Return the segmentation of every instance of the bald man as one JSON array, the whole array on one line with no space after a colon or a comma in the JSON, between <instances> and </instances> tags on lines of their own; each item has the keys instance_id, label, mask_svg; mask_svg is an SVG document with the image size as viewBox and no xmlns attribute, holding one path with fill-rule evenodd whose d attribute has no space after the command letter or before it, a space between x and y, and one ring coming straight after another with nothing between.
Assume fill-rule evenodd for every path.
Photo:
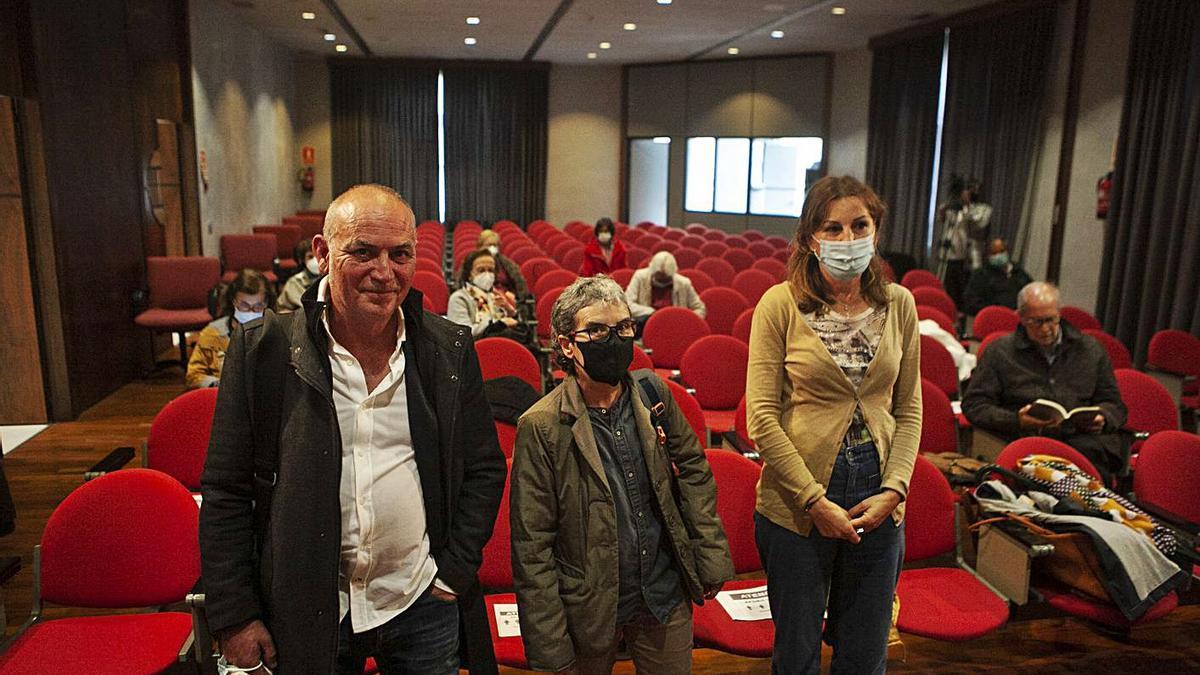
<instances>
[{"instance_id":1,"label":"bald man","mask_svg":"<svg viewBox=\"0 0 1200 675\"><path fill-rule=\"evenodd\" d=\"M1034 282L1023 287L1017 297L1020 324L1015 332L992 343L980 359L963 398L963 411L973 425L1008 439L1031 435L1050 436L1066 442L1086 456L1107 479L1123 471L1127 462L1125 439L1117 432L1126 423L1127 415L1107 353L1099 343L1061 319L1059 291L1052 283ZM1054 400L1068 410L1083 406L1097 406L1101 411L1083 421L1056 424L1028 414L1031 404L1038 399Z\"/></svg>"},{"instance_id":2,"label":"bald man","mask_svg":"<svg viewBox=\"0 0 1200 675\"><path fill-rule=\"evenodd\" d=\"M243 672L362 673L365 659L373 656L383 672L457 673L460 665L474 672L496 672L486 614L477 574L497 513L506 475L469 330L422 310L422 295L412 288L416 240L413 212L389 187L366 185L353 187L330 204L322 233L312 240L322 277L304 294L300 310L279 316L272 312L234 332L227 352L202 485L201 562L208 620L225 661Z\"/></svg>"}]
</instances>

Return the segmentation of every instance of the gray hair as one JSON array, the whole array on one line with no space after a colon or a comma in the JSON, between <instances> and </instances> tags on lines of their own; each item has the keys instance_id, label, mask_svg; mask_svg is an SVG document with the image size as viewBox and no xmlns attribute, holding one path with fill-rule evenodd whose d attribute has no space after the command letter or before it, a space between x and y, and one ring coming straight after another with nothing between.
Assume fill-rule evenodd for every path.
<instances>
[{"instance_id":1,"label":"gray hair","mask_svg":"<svg viewBox=\"0 0 1200 675\"><path fill-rule=\"evenodd\" d=\"M551 313L552 340L554 355L560 367L567 372L574 374L574 361L562 354L557 339L557 335L565 335L575 331L576 318L579 311L594 304L610 304L619 306L629 310L627 299L623 290L612 278L602 275L579 278L566 288L554 303Z\"/></svg>"},{"instance_id":2,"label":"gray hair","mask_svg":"<svg viewBox=\"0 0 1200 675\"><path fill-rule=\"evenodd\" d=\"M1047 282L1035 281L1024 286L1017 294L1017 309L1019 313L1023 313L1027 304L1032 301L1052 301L1056 307L1061 306L1059 289L1053 283Z\"/></svg>"},{"instance_id":3,"label":"gray hair","mask_svg":"<svg viewBox=\"0 0 1200 675\"><path fill-rule=\"evenodd\" d=\"M668 251L660 251L651 258L647 266L652 275L659 272L673 277L678 271L678 265L676 260L672 253Z\"/></svg>"}]
</instances>

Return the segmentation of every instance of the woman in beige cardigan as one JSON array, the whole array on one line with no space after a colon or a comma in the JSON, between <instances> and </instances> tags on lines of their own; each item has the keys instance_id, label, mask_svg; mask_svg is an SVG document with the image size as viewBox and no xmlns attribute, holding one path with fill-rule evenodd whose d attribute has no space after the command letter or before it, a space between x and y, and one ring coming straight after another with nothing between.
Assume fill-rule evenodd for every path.
<instances>
[{"instance_id":1,"label":"woman in beige cardigan","mask_svg":"<svg viewBox=\"0 0 1200 675\"><path fill-rule=\"evenodd\" d=\"M850 177L824 177L812 187L803 206L787 281L768 290L757 307L752 325L746 395L749 431L764 461L756 504L756 540L768 579L770 605L776 628L772 673L819 673L823 616L828 610L824 639L834 647L832 673L884 673L893 595L903 557L903 505L918 447L921 423L918 321L910 292L885 280L875 249L886 206L871 188Z\"/></svg>"}]
</instances>

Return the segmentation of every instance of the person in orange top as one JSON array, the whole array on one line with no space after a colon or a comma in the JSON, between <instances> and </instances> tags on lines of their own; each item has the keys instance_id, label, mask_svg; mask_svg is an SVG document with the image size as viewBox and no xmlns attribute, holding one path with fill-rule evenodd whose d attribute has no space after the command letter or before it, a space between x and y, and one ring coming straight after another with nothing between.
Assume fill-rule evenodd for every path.
<instances>
[{"instance_id":1,"label":"person in orange top","mask_svg":"<svg viewBox=\"0 0 1200 675\"><path fill-rule=\"evenodd\" d=\"M588 277L600 274L609 274L614 270L627 268L625 246L615 238L615 227L612 220L608 218L602 218L596 222L594 230L595 237L586 247L579 275L583 277Z\"/></svg>"}]
</instances>

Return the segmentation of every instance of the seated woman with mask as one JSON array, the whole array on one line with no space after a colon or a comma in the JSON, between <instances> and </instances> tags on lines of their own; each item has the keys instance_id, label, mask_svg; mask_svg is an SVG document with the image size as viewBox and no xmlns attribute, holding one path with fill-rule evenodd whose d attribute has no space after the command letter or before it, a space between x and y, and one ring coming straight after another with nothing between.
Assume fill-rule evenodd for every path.
<instances>
[{"instance_id":1,"label":"seated woman with mask","mask_svg":"<svg viewBox=\"0 0 1200 675\"><path fill-rule=\"evenodd\" d=\"M706 307L688 278L677 273L678 265L673 255L665 250L655 254L646 267L635 271L626 290L626 296L633 317L641 326L653 312L664 307L676 306L690 309L702 318L706 318Z\"/></svg>"},{"instance_id":2,"label":"seated woman with mask","mask_svg":"<svg viewBox=\"0 0 1200 675\"><path fill-rule=\"evenodd\" d=\"M234 326L248 323L263 316L266 309L274 306L275 296L272 286L262 274L252 269L243 269L227 287L222 296L221 316L209 324L201 331L189 361L185 379L188 388L204 388L218 385L231 331Z\"/></svg>"},{"instance_id":3,"label":"seated woman with mask","mask_svg":"<svg viewBox=\"0 0 1200 675\"><path fill-rule=\"evenodd\" d=\"M319 266L311 247L311 241L303 240L295 246L295 259L303 262L303 266L287 280L277 302L277 310L281 312L295 311L300 308L302 295L320 276Z\"/></svg>"},{"instance_id":4,"label":"seated woman with mask","mask_svg":"<svg viewBox=\"0 0 1200 675\"><path fill-rule=\"evenodd\" d=\"M467 255L463 263L461 275L461 287L449 296L447 318L456 323L470 327L474 337L503 336L522 341L526 338L517 319L517 309L513 295L495 288L496 261L492 253L485 249L474 251Z\"/></svg>"},{"instance_id":5,"label":"seated woman with mask","mask_svg":"<svg viewBox=\"0 0 1200 675\"><path fill-rule=\"evenodd\" d=\"M499 234L493 230L483 230L478 237L477 250L488 251L495 260L495 289L504 292L511 292L519 301L530 294L526 281L521 273L518 265L511 259L498 252L501 239Z\"/></svg>"}]
</instances>

